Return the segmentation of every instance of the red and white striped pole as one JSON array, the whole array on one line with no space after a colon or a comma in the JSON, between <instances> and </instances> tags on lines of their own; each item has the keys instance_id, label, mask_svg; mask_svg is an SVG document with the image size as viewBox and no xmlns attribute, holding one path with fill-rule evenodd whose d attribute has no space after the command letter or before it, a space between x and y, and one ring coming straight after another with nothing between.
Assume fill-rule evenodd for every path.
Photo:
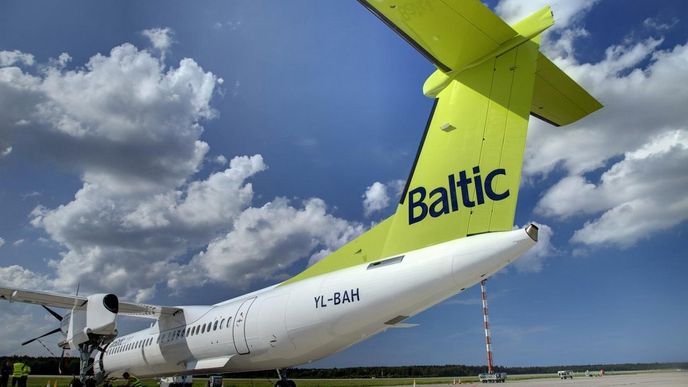
<instances>
[{"instance_id":1,"label":"red and white striped pole","mask_svg":"<svg viewBox=\"0 0 688 387\"><path fill-rule=\"evenodd\" d=\"M493 373L493 357L491 349L491 335L489 325L488 313L487 296L485 284L487 280L485 279L481 281L482 305L483 309L484 327L485 332L486 346L488 366L488 373L491 374Z\"/></svg>"}]
</instances>

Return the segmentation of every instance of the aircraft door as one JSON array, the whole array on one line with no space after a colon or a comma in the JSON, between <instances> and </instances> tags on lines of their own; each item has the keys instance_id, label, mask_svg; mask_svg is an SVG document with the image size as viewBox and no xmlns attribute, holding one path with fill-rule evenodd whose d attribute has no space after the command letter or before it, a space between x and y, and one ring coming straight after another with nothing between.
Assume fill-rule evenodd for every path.
<instances>
[{"instance_id":1,"label":"aircraft door","mask_svg":"<svg viewBox=\"0 0 688 387\"><path fill-rule=\"evenodd\" d=\"M234 319L232 334L235 348L238 354L248 354L250 352L246 337L246 329L245 327L247 315L250 308L256 298L254 297L244 301L238 309Z\"/></svg>"}]
</instances>

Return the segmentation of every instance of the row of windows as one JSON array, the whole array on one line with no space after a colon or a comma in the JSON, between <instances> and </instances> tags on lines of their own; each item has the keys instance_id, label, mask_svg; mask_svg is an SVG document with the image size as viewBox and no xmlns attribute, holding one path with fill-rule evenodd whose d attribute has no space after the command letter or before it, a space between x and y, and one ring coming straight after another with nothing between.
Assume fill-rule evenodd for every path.
<instances>
[{"instance_id":1,"label":"row of windows","mask_svg":"<svg viewBox=\"0 0 688 387\"><path fill-rule=\"evenodd\" d=\"M165 332L157 336L155 342L157 344L163 344L172 342L185 337L189 337L214 331L225 328L229 328L231 323L232 317L228 317L227 319L223 318L219 320L198 325L196 325ZM150 346L153 342L153 337L149 337L148 339L138 340L138 341L116 346L108 351L111 354L115 354L140 348Z\"/></svg>"}]
</instances>

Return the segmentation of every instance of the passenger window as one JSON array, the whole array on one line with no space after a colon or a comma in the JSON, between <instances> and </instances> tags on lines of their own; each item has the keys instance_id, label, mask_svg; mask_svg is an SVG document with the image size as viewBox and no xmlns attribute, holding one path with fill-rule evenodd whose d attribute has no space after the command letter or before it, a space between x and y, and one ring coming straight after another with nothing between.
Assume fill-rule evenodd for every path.
<instances>
[{"instance_id":1,"label":"passenger window","mask_svg":"<svg viewBox=\"0 0 688 387\"><path fill-rule=\"evenodd\" d=\"M223 318L220 323L219 326L220 329L222 329L222 327L224 324L225 319Z\"/></svg>"},{"instance_id":2,"label":"passenger window","mask_svg":"<svg viewBox=\"0 0 688 387\"><path fill-rule=\"evenodd\" d=\"M228 329L232 318L232 317L228 317L227 323L226 326Z\"/></svg>"},{"instance_id":3,"label":"passenger window","mask_svg":"<svg viewBox=\"0 0 688 387\"><path fill-rule=\"evenodd\" d=\"M205 333L205 328L206 324L203 324L201 327L201 334Z\"/></svg>"},{"instance_id":4,"label":"passenger window","mask_svg":"<svg viewBox=\"0 0 688 387\"><path fill-rule=\"evenodd\" d=\"M213 331L217 330L218 325L218 321L215 321L213 325Z\"/></svg>"}]
</instances>

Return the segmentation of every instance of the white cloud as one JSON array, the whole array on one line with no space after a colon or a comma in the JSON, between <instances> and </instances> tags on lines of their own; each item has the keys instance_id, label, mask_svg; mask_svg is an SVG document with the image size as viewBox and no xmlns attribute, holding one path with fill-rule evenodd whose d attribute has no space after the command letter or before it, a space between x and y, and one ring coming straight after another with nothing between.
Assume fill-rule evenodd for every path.
<instances>
[{"instance_id":1,"label":"white cloud","mask_svg":"<svg viewBox=\"0 0 688 387\"><path fill-rule=\"evenodd\" d=\"M367 187L365 192L363 196L364 200L363 202L364 212L366 216L370 216L374 212L380 211L388 207L390 199L388 194L386 185L380 182L374 182L371 186Z\"/></svg>"},{"instance_id":2,"label":"white cloud","mask_svg":"<svg viewBox=\"0 0 688 387\"><path fill-rule=\"evenodd\" d=\"M148 190L161 191L178 185L198 169L208 148L207 144L198 139L203 130L198 121L214 117L214 113L209 104L217 79L212 73L206 72L191 59L183 59L177 67L163 73L160 60L128 43L112 49L109 56L94 55L82 69L67 71L48 66L44 74L33 76L14 67L0 69L0 94L9 102L0 106L0 144L9 144L11 138L16 139L14 151L22 150L35 153L37 157L49 158L81 171L86 182L125 192ZM23 121L30 123L21 125L12 124Z\"/></svg>"},{"instance_id":3,"label":"white cloud","mask_svg":"<svg viewBox=\"0 0 688 387\"><path fill-rule=\"evenodd\" d=\"M49 68L52 69L57 69L61 70L63 69L71 62L72 58L68 53L62 53L57 57L59 58L51 58L49 61Z\"/></svg>"},{"instance_id":4,"label":"white cloud","mask_svg":"<svg viewBox=\"0 0 688 387\"><path fill-rule=\"evenodd\" d=\"M12 146L5 146L7 147L2 147L0 151L0 157L4 157L9 155L12 152L13 148Z\"/></svg>"},{"instance_id":5,"label":"white cloud","mask_svg":"<svg viewBox=\"0 0 688 387\"><path fill-rule=\"evenodd\" d=\"M28 66L32 66L34 63L34 56L17 50L11 51L0 51L0 67L7 67L22 64Z\"/></svg>"},{"instance_id":6,"label":"white cloud","mask_svg":"<svg viewBox=\"0 0 688 387\"><path fill-rule=\"evenodd\" d=\"M300 208L289 205L284 199L276 199L260 208L252 208L253 188L248 179L267 168L261 155L234 157L226 169L203 178L196 176L210 147L199 139L203 129L201 121L215 117L210 102L220 78L204 70L190 58L181 60L178 67L164 70L163 61L128 43L112 49L108 56L96 55L76 70L65 70L67 58L49 63L39 75L32 75L17 68L0 68L0 98L11 103L0 105L0 140L8 143L13 138L15 150L56 161L80 174L83 184L71 201L54 208L38 205L29 217L33 226L45 231L63 252L47 262L51 274L37 274L19 266L4 267L5 274L33 287L70 292L78 282L84 291L112 291L127 299L147 301L168 284L180 284L180 288L199 285L209 281L230 286L246 286L255 279L281 279L288 266L300 259L325 255L362 231L361 226L329 215L322 200L312 198ZM203 250L189 264L184 257L198 250ZM197 281L184 283L188 271L192 272ZM229 257L222 255L229 241L233 250ZM208 161L228 164L224 155Z\"/></svg>"},{"instance_id":7,"label":"white cloud","mask_svg":"<svg viewBox=\"0 0 688 387\"><path fill-rule=\"evenodd\" d=\"M546 0L501 0L496 8L496 12L509 23L512 24L517 22L528 16L547 5L551 5L555 20L555 25L551 28L556 29L564 29L575 23L588 10L600 0L589 0L561 1L553 2Z\"/></svg>"},{"instance_id":8,"label":"white cloud","mask_svg":"<svg viewBox=\"0 0 688 387\"><path fill-rule=\"evenodd\" d=\"M615 164L601 176L599 183L595 184L587 181L581 176L570 177L561 181L547 192L539 204L539 212L561 217L573 216L579 213L596 214L603 213L600 217L588 222L574 234L572 241L592 245L612 244L624 247L632 245L642 239L674 226L688 219L688 198L684 195L688 190L688 176L685 172L688 164L688 130L677 130L662 134L636 151L628 152L622 161Z\"/></svg>"},{"instance_id":9,"label":"white cloud","mask_svg":"<svg viewBox=\"0 0 688 387\"><path fill-rule=\"evenodd\" d=\"M544 269L545 261L547 258L557 254L557 250L552 243L552 238L554 233L551 227L547 225L534 222L530 222L527 224L534 223L539 228L538 237L538 241L533 248L529 250L523 255L516 260L513 264L517 271L529 273L539 273Z\"/></svg>"},{"instance_id":10,"label":"white cloud","mask_svg":"<svg viewBox=\"0 0 688 387\"><path fill-rule=\"evenodd\" d=\"M55 286L67 290L79 282L86 288L96 289L100 287L140 300L142 296L153 294L156 283L165 280L168 271L174 268L177 258L190 249L203 247L218 234L231 228L233 220L250 204L253 194L252 186L245 180L266 168L260 155L250 157L235 157L227 170L212 174L208 179L189 183L183 191L174 189L163 193L147 194L136 193L125 195L94 184L86 183L72 202L51 210L39 206L32 212L32 224L45 230L51 238L68 249L61 259L49 262L56 272Z\"/></svg>"},{"instance_id":11,"label":"white cloud","mask_svg":"<svg viewBox=\"0 0 688 387\"><path fill-rule=\"evenodd\" d=\"M242 23L240 20L236 20L238 21L231 21L221 22L219 21L213 24L213 28L217 30L221 30L226 28L231 31L235 31L241 27Z\"/></svg>"},{"instance_id":12,"label":"white cloud","mask_svg":"<svg viewBox=\"0 0 688 387\"><path fill-rule=\"evenodd\" d=\"M35 273L18 265L12 265L7 267L0 267L0 284L5 287L12 287L33 289L40 288L45 288L45 282L47 282L47 277Z\"/></svg>"},{"instance_id":13,"label":"white cloud","mask_svg":"<svg viewBox=\"0 0 688 387\"><path fill-rule=\"evenodd\" d=\"M391 203L399 197L404 185L404 180L395 180L387 183L375 182L371 185L367 187L365 192L363 195L363 207L365 216L370 217L376 212L380 212L388 208Z\"/></svg>"},{"instance_id":14,"label":"white cloud","mask_svg":"<svg viewBox=\"0 0 688 387\"><path fill-rule=\"evenodd\" d=\"M333 250L352 239L363 231L363 227L335 217L327 213L325 203L319 199L310 199L304 202L302 208L293 207L285 198L278 198L259 208L249 208L240 215L234 224L233 230L211 242L205 250L193 258L188 265L179 267L178 271L169 278L168 287L175 288L198 286L205 280L220 283L226 282L230 278L234 287L244 287L256 280L270 280L281 279L280 274L298 260L313 254L313 250Z\"/></svg>"},{"instance_id":15,"label":"white cloud","mask_svg":"<svg viewBox=\"0 0 688 387\"><path fill-rule=\"evenodd\" d=\"M5 240L1 237L0 238L0 247L1 247L5 244Z\"/></svg>"},{"instance_id":16,"label":"white cloud","mask_svg":"<svg viewBox=\"0 0 688 387\"><path fill-rule=\"evenodd\" d=\"M652 18L648 17L643 21L643 25L647 28L662 32L668 31L674 27L680 20L676 18L666 21L662 21L657 18Z\"/></svg>"},{"instance_id":17,"label":"white cloud","mask_svg":"<svg viewBox=\"0 0 688 387\"><path fill-rule=\"evenodd\" d=\"M14 242L13 241L13 246L17 247L22 245L25 241L24 239L19 239Z\"/></svg>"},{"instance_id":18,"label":"white cloud","mask_svg":"<svg viewBox=\"0 0 688 387\"><path fill-rule=\"evenodd\" d=\"M226 165L228 161L226 157L223 155L219 155L215 157L213 161L217 164L221 166L222 166Z\"/></svg>"},{"instance_id":19,"label":"white cloud","mask_svg":"<svg viewBox=\"0 0 688 387\"><path fill-rule=\"evenodd\" d=\"M149 39L153 47L160 52L163 57L168 50L171 46L173 42L173 38L174 32L168 27L163 28L154 28L148 29L141 31L142 35Z\"/></svg>"}]
</instances>

